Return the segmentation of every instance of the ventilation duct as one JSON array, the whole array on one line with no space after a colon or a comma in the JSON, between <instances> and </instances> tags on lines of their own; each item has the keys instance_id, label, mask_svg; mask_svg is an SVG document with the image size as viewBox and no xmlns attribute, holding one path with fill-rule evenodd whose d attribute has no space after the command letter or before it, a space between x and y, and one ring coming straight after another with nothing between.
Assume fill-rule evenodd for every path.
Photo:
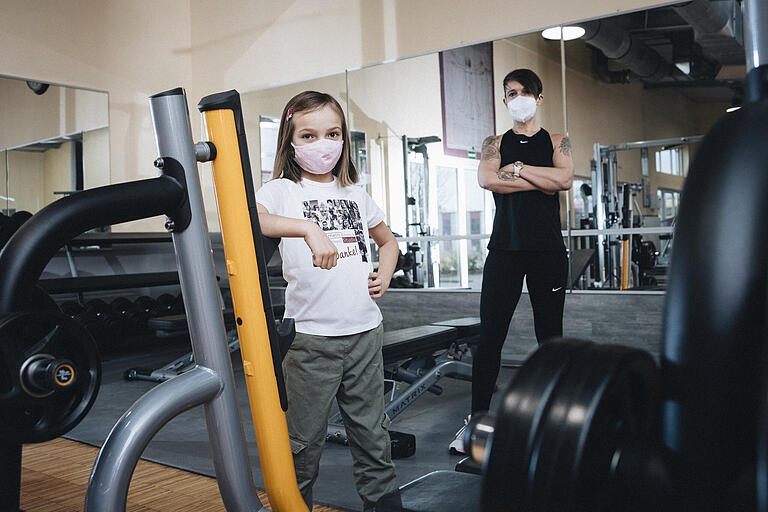
<instances>
[{"instance_id":1,"label":"ventilation duct","mask_svg":"<svg viewBox=\"0 0 768 512\"><path fill-rule=\"evenodd\" d=\"M620 63L637 75L645 82L678 81L688 80L688 77L663 58L660 54L629 34L626 30L611 20L597 20L579 24L586 30L582 39L590 45L603 52L605 56Z\"/></svg>"},{"instance_id":2,"label":"ventilation duct","mask_svg":"<svg viewBox=\"0 0 768 512\"><path fill-rule=\"evenodd\" d=\"M741 8L735 0L714 1L704 0L694 0L685 4L673 7L674 11L687 23L694 29L695 40L702 48L705 54L713 58L723 65L744 64L744 53Z\"/></svg>"}]
</instances>

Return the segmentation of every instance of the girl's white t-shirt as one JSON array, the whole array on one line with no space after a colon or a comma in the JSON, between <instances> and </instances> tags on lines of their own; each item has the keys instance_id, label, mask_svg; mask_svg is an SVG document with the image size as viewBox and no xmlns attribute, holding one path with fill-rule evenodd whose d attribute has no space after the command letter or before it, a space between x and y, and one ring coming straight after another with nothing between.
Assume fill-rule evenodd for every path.
<instances>
[{"instance_id":1,"label":"girl's white t-shirt","mask_svg":"<svg viewBox=\"0 0 768 512\"><path fill-rule=\"evenodd\" d=\"M368 293L368 275L373 270L368 229L384 221L385 215L361 186L339 186L335 177L332 183L320 183L304 179L298 183L282 178L267 182L256 192L255 199L271 213L280 216L310 220L319 225L337 247L339 254L337 265L328 271L313 265L311 252L303 238L282 238L279 248L283 263L283 275L287 283L285 298L285 318L294 318L297 332L327 336L340 336L360 333L378 326L382 319L380 310Z\"/></svg>"}]
</instances>

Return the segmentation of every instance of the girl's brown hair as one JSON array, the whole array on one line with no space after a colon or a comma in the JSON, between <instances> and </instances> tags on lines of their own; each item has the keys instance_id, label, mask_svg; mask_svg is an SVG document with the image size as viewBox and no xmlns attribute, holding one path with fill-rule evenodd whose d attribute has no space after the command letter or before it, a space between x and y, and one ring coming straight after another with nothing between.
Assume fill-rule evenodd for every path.
<instances>
[{"instance_id":1,"label":"girl's brown hair","mask_svg":"<svg viewBox=\"0 0 768 512\"><path fill-rule=\"evenodd\" d=\"M342 153L331 173L338 178L340 186L346 186L358 183L358 173L351 158L349 133L344 114L340 105L333 97L327 94L314 91L304 91L290 99L283 110L278 135L276 155L274 165L273 178L286 178L298 183L301 179L302 169L295 160L295 153L291 143L295 128L293 118L297 113L317 110L325 106L329 106L340 116L343 144Z\"/></svg>"}]
</instances>

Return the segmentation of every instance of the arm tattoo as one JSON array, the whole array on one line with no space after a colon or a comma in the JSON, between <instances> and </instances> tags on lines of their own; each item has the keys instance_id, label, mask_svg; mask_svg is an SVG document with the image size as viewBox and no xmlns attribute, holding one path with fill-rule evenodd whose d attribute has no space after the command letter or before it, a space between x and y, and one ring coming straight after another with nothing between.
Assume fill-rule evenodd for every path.
<instances>
[{"instance_id":1,"label":"arm tattoo","mask_svg":"<svg viewBox=\"0 0 768 512\"><path fill-rule=\"evenodd\" d=\"M497 176L500 180L505 181L509 181L513 182L517 179L511 171L504 171L503 168L502 168L497 171Z\"/></svg>"},{"instance_id":2,"label":"arm tattoo","mask_svg":"<svg viewBox=\"0 0 768 512\"><path fill-rule=\"evenodd\" d=\"M500 159L501 157L499 152L495 145L496 137L494 136L489 136L483 141L482 145L481 160L487 160Z\"/></svg>"},{"instance_id":3,"label":"arm tattoo","mask_svg":"<svg viewBox=\"0 0 768 512\"><path fill-rule=\"evenodd\" d=\"M563 137L558 147L558 148L562 154L566 156L570 156L571 154L571 150L572 148L570 140L568 137Z\"/></svg>"}]
</instances>

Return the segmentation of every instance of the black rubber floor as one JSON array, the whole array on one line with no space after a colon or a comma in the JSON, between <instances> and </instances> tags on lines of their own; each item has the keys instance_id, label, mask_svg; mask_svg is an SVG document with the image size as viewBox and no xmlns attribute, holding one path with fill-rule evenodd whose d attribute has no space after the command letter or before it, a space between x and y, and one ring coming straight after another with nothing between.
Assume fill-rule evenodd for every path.
<instances>
[{"instance_id":1,"label":"black rubber floor","mask_svg":"<svg viewBox=\"0 0 768 512\"><path fill-rule=\"evenodd\" d=\"M416 435L416 455L396 461L399 484L403 485L429 473L440 470L452 471L460 457L449 454L447 448L457 429L461 426L470 406L471 383L442 378L442 396L425 394L394 421L390 429ZM584 296L568 295L566 301L565 334L602 342L619 342L656 351L661 330L661 315L663 296ZM133 366L156 367L186 351L186 344L177 342L172 346L162 345L116 356L105 362L102 386L96 403L86 418L65 437L98 446L102 444L113 424L132 403L155 384L140 381L128 382L122 379L124 370ZM198 407L176 418L160 431L145 452L145 458L164 464L208 475L214 475L202 410ZM386 295L380 303L385 319L385 329L390 330L459 317L478 315L479 293L416 293L394 292ZM347 510L360 510L361 502L355 491L351 469L351 458L348 447L328 443L324 453L314 495L317 503ZM523 295L504 349L503 358L522 359L536 348L528 295ZM239 358L234 357L234 364L241 408L256 485L263 490L257 450ZM498 387L503 390L515 370L502 369ZM414 510L426 510L421 500L414 498ZM497 391L492 408L499 401L501 393ZM456 488L457 496L465 491ZM473 510L462 506L461 511Z\"/></svg>"}]
</instances>

